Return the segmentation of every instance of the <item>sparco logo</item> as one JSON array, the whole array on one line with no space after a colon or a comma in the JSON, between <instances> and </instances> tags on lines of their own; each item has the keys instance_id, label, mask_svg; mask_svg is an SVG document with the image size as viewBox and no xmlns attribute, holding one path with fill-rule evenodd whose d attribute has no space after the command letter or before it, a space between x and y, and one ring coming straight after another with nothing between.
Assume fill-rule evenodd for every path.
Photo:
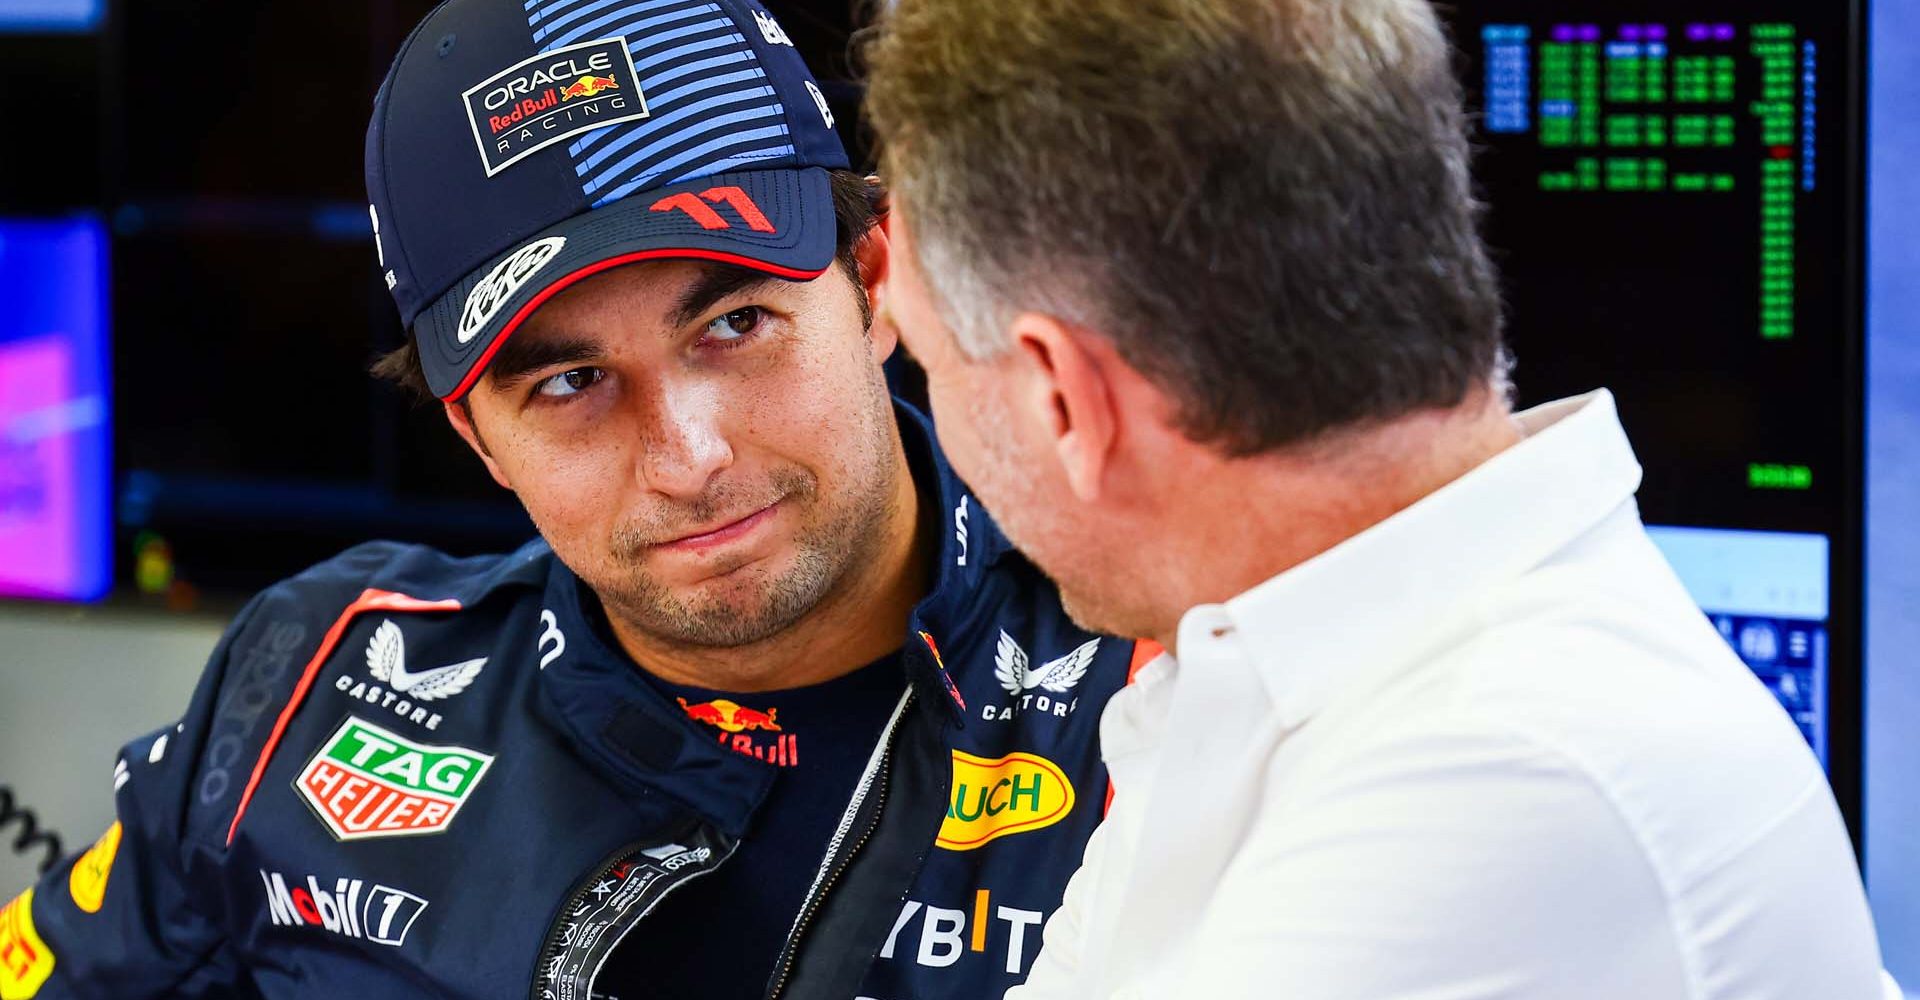
<instances>
[{"instance_id":1,"label":"sparco logo","mask_svg":"<svg viewBox=\"0 0 1920 1000\"><path fill-rule=\"evenodd\" d=\"M516 251L490 271L469 293L456 333L457 341L463 345L471 341L515 292L559 253L566 243L565 237L553 236L533 242Z\"/></svg>"},{"instance_id":2,"label":"sparco logo","mask_svg":"<svg viewBox=\"0 0 1920 1000\"><path fill-rule=\"evenodd\" d=\"M299 622L273 622L260 629L260 635L234 662L224 694L215 715L198 789L199 802L207 806L223 800L233 787L232 768L242 760L257 724L270 708L276 708L286 699L285 679L292 666L294 653L301 649L308 630Z\"/></svg>"},{"instance_id":3,"label":"sparco logo","mask_svg":"<svg viewBox=\"0 0 1920 1000\"><path fill-rule=\"evenodd\" d=\"M338 878L328 892L319 878L310 875L290 888L281 874L260 870L268 901L272 925L320 927L338 935L399 947L414 923L429 903L417 895L382 885L367 885L360 879Z\"/></svg>"},{"instance_id":4,"label":"sparco logo","mask_svg":"<svg viewBox=\"0 0 1920 1000\"><path fill-rule=\"evenodd\" d=\"M591 41L556 49L523 61L466 90L462 95L471 127L489 177L538 150L585 131L648 116L646 102L624 36Z\"/></svg>"}]
</instances>

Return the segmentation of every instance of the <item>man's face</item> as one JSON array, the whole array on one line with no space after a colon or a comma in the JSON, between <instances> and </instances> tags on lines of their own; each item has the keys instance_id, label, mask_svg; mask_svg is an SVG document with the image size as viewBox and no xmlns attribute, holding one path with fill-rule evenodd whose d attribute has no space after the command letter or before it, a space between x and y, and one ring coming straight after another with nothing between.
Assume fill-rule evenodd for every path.
<instances>
[{"instance_id":1,"label":"man's face","mask_svg":"<svg viewBox=\"0 0 1920 1000\"><path fill-rule=\"evenodd\" d=\"M1116 578L1108 546L1121 543L1098 527L1097 513L1079 502L1070 488L1042 419L1052 404L1011 350L986 361L973 361L962 354L951 330L941 318L914 253L909 212L896 200L888 222L891 252L885 299L886 317L905 346L926 371L937 435L950 463L975 492L1009 538L1056 582L1069 615L1085 627L1117 634L1138 634L1134 615L1105 591Z\"/></svg>"},{"instance_id":2,"label":"man's face","mask_svg":"<svg viewBox=\"0 0 1920 1000\"><path fill-rule=\"evenodd\" d=\"M725 648L753 643L784 630L829 595L878 548L898 487L898 440L880 363L893 342L866 335L860 289L838 265L811 282L791 282L731 267L677 260L625 265L586 279L545 303L505 344L470 398L477 449L498 481L514 491L560 559L597 593L609 614L659 640L682 646Z\"/></svg>"}]
</instances>

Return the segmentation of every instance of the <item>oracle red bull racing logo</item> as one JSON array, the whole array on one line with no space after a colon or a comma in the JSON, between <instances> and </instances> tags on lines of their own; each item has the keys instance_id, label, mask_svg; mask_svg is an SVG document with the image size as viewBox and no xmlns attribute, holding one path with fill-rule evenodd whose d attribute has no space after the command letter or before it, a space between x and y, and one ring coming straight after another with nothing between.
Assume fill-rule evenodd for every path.
<instances>
[{"instance_id":1,"label":"oracle red bull racing logo","mask_svg":"<svg viewBox=\"0 0 1920 1000\"><path fill-rule=\"evenodd\" d=\"M558 48L523 61L466 90L462 95L487 176L492 176L526 156L575 135L617 123L645 118L649 114L625 37L614 37Z\"/></svg>"},{"instance_id":2,"label":"oracle red bull racing logo","mask_svg":"<svg viewBox=\"0 0 1920 1000\"><path fill-rule=\"evenodd\" d=\"M692 720L718 728L718 742L740 753L780 766L796 766L799 760L797 735L783 731L777 721L778 709L773 707L763 711L740 705L728 699L718 699L692 705L683 698L677 698L678 703ZM752 736L755 731L777 734L770 739Z\"/></svg>"}]
</instances>

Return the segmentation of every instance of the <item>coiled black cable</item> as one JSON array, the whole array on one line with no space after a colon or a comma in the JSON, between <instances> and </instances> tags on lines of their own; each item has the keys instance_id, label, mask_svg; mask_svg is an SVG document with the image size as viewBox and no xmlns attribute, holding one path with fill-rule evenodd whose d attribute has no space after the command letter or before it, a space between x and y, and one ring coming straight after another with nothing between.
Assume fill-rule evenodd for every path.
<instances>
[{"instance_id":1,"label":"coiled black cable","mask_svg":"<svg viewBox=\"0 0 1920 1000\"><path fill-rule=\"evenodd\" d=\"M17 854L26 854L37 845L46 853L40 868L41 875L49 872L60 862L64 855L61 838L54 831L41 829L38 819L32 811L16 804L11 788L0 784L0 831L10 824L17 824L22 828L12 841L12 850Z\"/></svg>"}]
</instances>

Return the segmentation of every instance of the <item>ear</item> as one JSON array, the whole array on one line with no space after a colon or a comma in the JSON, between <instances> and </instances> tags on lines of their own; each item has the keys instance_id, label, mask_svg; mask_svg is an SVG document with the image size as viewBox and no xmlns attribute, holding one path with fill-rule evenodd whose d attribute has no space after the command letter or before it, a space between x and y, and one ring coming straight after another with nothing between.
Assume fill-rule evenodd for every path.
<instances>
[{"instance_id":1,"label":"ear","mask_svg":"<svg viewBox=\"0 0 1920 1000\"><path fill-rule=\"evenodd\" d=\"M461 405L451 402L443 402L443 409L453 429L477 455L492 477L499 485L511 491L512 487L488 449L472 421L470 405Z\"/></svg>"},{"instance_id":2,"label":"ear","mask_svg":"<svg viewBox=\"0 0 1920 1000\"><path fill-rule=\"evenodd\" d=\"M1093 333L1040 313L1024 313L1015 318L1009 331L1018 363L1031 377L1020 380L1025 384L1013 390L1017 406L1022 394L1040 426L1047 429L1071 489L1081 501L1099 500L1111 465L1119 426L1111 375L1095 347Z\"/></svg>"},{"instance_id":3,"label":"ear","mask_svg":"<svg viewBox=\"0 0 1920 1000\"><path fill-rule=\"evenodd\" d=\"M885 310L885 292L887 279L890 272L891 245L884 218L856 241L853 251L862 286L860 292L866 296L868 313L872 318L869 335L876 362L884 362L898 346L898 331Z\"/></svg>"}]
</instances>

